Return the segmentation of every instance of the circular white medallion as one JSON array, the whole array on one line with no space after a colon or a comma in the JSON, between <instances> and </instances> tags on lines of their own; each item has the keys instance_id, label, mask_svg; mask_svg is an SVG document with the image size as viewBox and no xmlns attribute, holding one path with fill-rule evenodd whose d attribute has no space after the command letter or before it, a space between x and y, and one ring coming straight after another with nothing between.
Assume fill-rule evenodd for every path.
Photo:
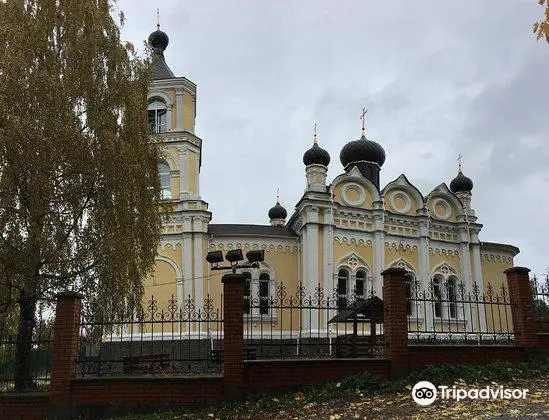
<instances>
[{"instance_id":1,"label":"circular white medallion","mask_svg":"<svg viewBox=\"0 0 549 420\"><path fill-rule=\"evenodd\" d=\"M440 219L445 220L449 218L451 214L451 208L449 203L445 200L441 198L438 198L434 200L433 205L433 210L436 217Z\"/></svg>"},{"instance_id":2,"label":"circular white medallion","mask_svg":"<svg viewBox=\"0 0 549 420\"><path fill-rule=\"evenodd\" d=\"M409 196L405 192L400 190L397 190L390 193L390 203L393 209L397 212L401 214L405 214L409 212L411 208L411 200Z\"/></svg>"},{"instance_id":3,"label":"circular white medallion","mask_svg":"<svg viewBox=\"0 0 549 420\"><path fill-rule=\"evenodd\" d=\"M348 183L343 187L342 192L342 198L344 202L348 205L353 206L358 206L364 203L366 198L366 194L364 189L361 185L354 183Z\"/></svg>"}]
</instances>

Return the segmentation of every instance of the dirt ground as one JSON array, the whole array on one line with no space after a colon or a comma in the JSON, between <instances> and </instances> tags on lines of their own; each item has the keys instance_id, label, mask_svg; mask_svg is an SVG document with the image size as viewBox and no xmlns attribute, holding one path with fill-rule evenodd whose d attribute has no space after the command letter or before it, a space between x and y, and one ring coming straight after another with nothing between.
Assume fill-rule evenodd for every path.
<instances>
[{"instance_id":1,"label":"dirt ground","mask_svg":"<svg viewBox=\"0 0 549 420\"><path fill-rule=\"evenodd\" d=\"M549 419L549 374L535 378L518 380L508 383L500 383L482 384L497 387L501 385L507 388L529 389L528 397L524 400L472 400L468 399L460 401L437 399L431 406L421 407L414 402L410 393L402 393L385 396L374 396L358 395L342 399L338 399L316 404L303 404L296 394L295 403L277 412L251 413L243 407L242 412L233 412L229 418L237 420L242 419L265 420L338 420L361 419L426 419L430 420L443 419ZM200 410L193 413L174 415L173 419L185 420L190 419L196 420L201 419L215 420L223 417L214 411Z\"/></svg>"}]
</instances>

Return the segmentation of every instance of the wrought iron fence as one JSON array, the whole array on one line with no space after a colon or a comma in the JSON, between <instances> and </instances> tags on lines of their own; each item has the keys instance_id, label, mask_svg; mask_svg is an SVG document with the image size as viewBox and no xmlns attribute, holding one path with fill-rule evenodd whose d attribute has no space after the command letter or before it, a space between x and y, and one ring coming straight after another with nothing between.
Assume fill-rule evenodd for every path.
<instances>
[{"instance_id":1,"label":"wrought iron fence","mask_svg":"<svg viewBox=\"0 0 549 420\"><path fill-rule=\"evenodd\" d=\"M49 388L51 372L51 365L53 341L53 324L52 320L44 320L40 319L33 331L30 356L30 376L32 380L32 387L26 391L43 391ZM17 336L16 332L6 327L0 329L0 393L14 391L17 361L16 356L17 340Z\"/></svg>"},{"instance_id":2,"label":"wrought iron fence","mask_svg":"<svg viewBox=\"0 0 549 420\"><path fill-rule=\"evenodd\" d=\"M418 343L443 344L449 343L458 344L511 344L515 342L511 308L513 304L506 288L502 286L496 290L489 283L483 291L475 282L469 290L462 282L450 281L430 281L427 289L421 289L418 280L411 282L407 282L407 301L409 341Z\"/></svg>"},{"instance_id":3,"label":"wrought iron fence","mask_svg":"<svg viewBox=\"0 0 549 420\"><path fill-rule=\"evenodd\" d=\"M219 307L215 309L213 299L208 295L204 301L202 307L196 307L194 299L189 296L180 303L172 296L167 302L166 308L160 308L158 300L154 296L149 299L145 308L140 308L127 314L104 314L98 313L88 317L83 316L80 325L80 346L75 368L77 376L132 375L214 373L222 371L222 361L219 357L222 346L223 327L222 310L222 296L219 302Z\"/></svg>"},{"instance_id":4,"label":"wrought iron fence","mask_svg":"<svg viewBox=\"0 0 549 420\"><path fill-rule=\"evenodd\" d=\"M538 328L538 332L549 333L549 274L544 276L544 278L540 280L535 276L531 280L532 291L534 307Z\"/></svg>"},{"instance_id":5,"label":"wrought iron fence","mask_svg":"<svg viewBox=\"0 0 549 420\"><path fill-rule=\"evenodd\" d=\"M373 293L357 295L355 290L351 295L343 297L337 290L326 294L320 285L309 291L303 284L299 284L291 292L286 285L272 283L267 291L259 287L252 296L252 287L246 286L244 320L245 358L249 360L256 359L336 358L353 357L385 357L382 323L382 302Z\"/></svg>"}]
</instances>

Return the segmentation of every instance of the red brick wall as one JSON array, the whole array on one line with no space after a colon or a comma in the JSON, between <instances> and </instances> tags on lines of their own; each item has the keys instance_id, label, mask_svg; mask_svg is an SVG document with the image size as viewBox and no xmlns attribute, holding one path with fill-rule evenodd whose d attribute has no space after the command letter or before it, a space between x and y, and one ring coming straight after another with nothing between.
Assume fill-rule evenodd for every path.
<instances>
[{"instance_id":1,"label":"red brick wall","mask_svg":"<svg viewBox=\"0 0 549 420\"><path fill-rule=\"evenodd\" d=\"M250 388L277 388L317 383L324 383L337 380L347 376L368 372L388 380L390 363L388 359L327 359L325 360L282 360L260 361L245 361L245 387Z\"/></svg>"},{"instance_id":2,"label":"red brick wall","mask_svg":"<svg viewBox=\"0 0 549 420\"><path fill-rule=\"evenodd\" d=\"M411 345L408 348L409 362L410 369L412 369L427 365L473 365L490 363L499 360L513 362L522 362L525 358L525 348L517 346L457 346Z\"/></svg>"},{"instance_id":3,"label":"red brick wall","mask_svg":"<svg viewBox=\"0 0 549 420\"><path fill-rule=\"evenodd\" d=\"M177 378L144 377L94 378L71 379L71 403L76 404L99 403L121 404L156 403L195 403L214 400L220 398L223 394L223 376L215 377Z\"/></svg>"},{"instance_id":4,"label":"red brick wall","mask_svg":"<svg viewBox=\"0 0 549 420\"><path fill-rule=\"evenodd\" d=\"M42 420L46 418L49 404L49 395L46 393L40 393L38 394L0 394L0 418L3 420Z\"/></svg>"},{"instance_id":5,"label":"red brick wall","mask_svg":"<svg viewBox=\"0 0 549 420\"><path fill-rule=\"evenodd\" d=\"M538 348L541 350L549 350L549 334L545 333L538 333L537 336L538 344Z\"/></svg>"}]
</instances>

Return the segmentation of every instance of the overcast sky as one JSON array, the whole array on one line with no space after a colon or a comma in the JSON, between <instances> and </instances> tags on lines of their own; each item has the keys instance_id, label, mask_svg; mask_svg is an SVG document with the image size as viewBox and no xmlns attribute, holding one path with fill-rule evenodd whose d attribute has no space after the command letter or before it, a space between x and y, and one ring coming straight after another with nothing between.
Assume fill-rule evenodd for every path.
<instances>
[{"instance_id":1,"label":"overcast sky","mask_svg":"<svg viewBox=\"0 0 549 420\"><path fill-rule=\"evenodd\" d=\"M549 44L536 41L531 25L544 13L536 0L480 0L304 1L211 0L197 1L163 0L120 0L118 5L127 18L122 37L139 47L156 26L156 7L160 8L161 29L169 35L170 43L165 53L168 65L177 76L184 76L197 84L197 135L204 141L200 185L202 198L210 204L214 223L268 223L267 211L276 202L276 191L279 186L281 202L291 214L306 185L302 155L312 144L313 123L318 123L318 143L330 153L329 182L343 171L338 154L347 141L359 139L361 107L367 106L367 137L383 145L387 158L380 175L382 187L403 173L425 196L441 182L449 183L457 173L457 154L463 154L463 172L474 181L472 204L483 227L480 240L513 244L522 250L514 262L540 274L549 266Z\"/></svg>"}]
</instances>

